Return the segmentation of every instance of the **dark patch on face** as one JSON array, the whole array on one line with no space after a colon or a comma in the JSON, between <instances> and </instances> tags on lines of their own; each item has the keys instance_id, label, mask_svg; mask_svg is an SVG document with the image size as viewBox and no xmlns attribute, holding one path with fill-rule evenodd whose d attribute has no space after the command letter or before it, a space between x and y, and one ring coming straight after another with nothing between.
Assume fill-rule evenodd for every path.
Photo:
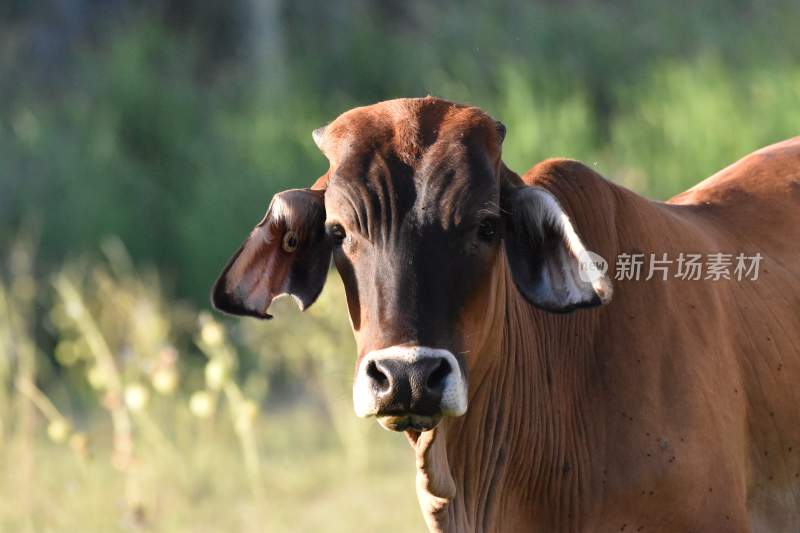
<instances>
[{"instance_id":1,"label":"dark patch on face","mask_svg":"<svg viewBox=\"0 0 800 533\"><path fill-rule=\"evenodd\" d=\"M430 144L411 165L388 143L343 159L332 175L325 196L328 228L340 224L347 236L334 248L334 260L345 284L352 321L358 334L361 353L398 344L414 344L447 349L457 354L464 344L457 326L460 313L489 271L499 243L499 233L487 237L478 230L489 220L494 224L499 217L499 189L492 161L481 136L471 131L442 131L428 123L423 141Z\"/></svg>"},{"instance_id":2,"label":"dark patch on face","mask_svg":"<svg viewBox=\"0 0 800 533\"><path fill-rule=\"evenodd\" d=\"M358 332L361 326L361 305L357 281L355 275L355 270L350 259L340 253L336 262L337 267L346 289L346 297L349 315L350 316L353 329Z\"/></svg>"}]
</instances>

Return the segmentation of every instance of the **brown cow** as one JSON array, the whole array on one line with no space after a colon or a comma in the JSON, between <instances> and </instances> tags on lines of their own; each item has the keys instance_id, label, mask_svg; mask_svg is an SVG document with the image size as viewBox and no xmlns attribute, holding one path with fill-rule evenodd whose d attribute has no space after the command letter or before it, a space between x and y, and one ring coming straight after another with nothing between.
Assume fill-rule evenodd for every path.
<instances>
[{"instance_id":1,"label":"brown cow","mask_svg":"<svg viewBox=\"0 0 800 533\"><path fill-rule=\"evenodd\" d=\"M294 296L302 308L311 304L323 286L331 255L345 283L350 316L358 347L354 399L358 416L375 416L385 428L406 432L416 451L418 496L429 530L450 532L663 531L800 531L800 137L758 151L666 203L649 201L606 180L582 164L568 160L545 160L520 177L502 164L501 145L506 129L479 110L429 97L389 101L349 111L313 135L331 167L311 188L276 194L268 212L225 269L214 288L213 302L222 311L265 318L272 299L282 293ZM699 281L676 276L682 254L762 255L758 280L708 268ZM671 272L643 270L640 278L611 281L623 258L639 253L673 261ZM613 264L607 274L589 249Z\"/></svg>"}]
</instances>

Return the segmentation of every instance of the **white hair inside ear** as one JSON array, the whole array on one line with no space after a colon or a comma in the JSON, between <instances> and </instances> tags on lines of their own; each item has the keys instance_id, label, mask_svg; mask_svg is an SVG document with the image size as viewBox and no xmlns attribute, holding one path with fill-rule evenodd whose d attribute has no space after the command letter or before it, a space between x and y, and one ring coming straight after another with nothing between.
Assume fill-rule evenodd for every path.
<instances>
[{"instance_id":1,"label":"white hair inside ear","mask_svg":"<svg viewBox=\"0 0 800 533\"><path fill-rule=\"evenodd\" d=\"M608 263L603 257L587 249L577 232L570 218L553 195L541 187L525 187L516 191L513 206L514 223L524 226L526 236L543 246L522 246L521 250L537 256L526 259L518 257L512 262L518 265L523 261L528 263L529 274L516 282L531 302L548 310L565 311L580 307L606 304L611 300L613 289L607 273ZM550 246L546 244L556 242Z\"/></svg>"}]
</instances>

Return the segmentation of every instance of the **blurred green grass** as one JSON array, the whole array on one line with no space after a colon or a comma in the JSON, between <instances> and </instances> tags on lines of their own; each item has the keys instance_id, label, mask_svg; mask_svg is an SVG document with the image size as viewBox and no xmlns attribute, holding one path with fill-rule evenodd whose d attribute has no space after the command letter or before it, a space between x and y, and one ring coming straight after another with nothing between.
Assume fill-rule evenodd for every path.
<instances>
[{"instance_id":1,"label":"blurred green grass","mask_svg":"<svg viewBox=\"0 0 800 533\"><path fill-rule=\"evenodd\" d=\"M326 435L330 429L305 408L264 416L258 438L264 445L261 453L268 458L264 467L264 499L255 499L249 491L237 446L225 428L195 428L182 439L180 465L147 449L140 457L136 472L142 506L132 513L125 498L126 480L111 465L103 441L94 443L98 449L90 459L78 459L68 449L39 438L32 448L12 454L4 447L0 490L5 502L0 508L0 530L9 532L22 531L106 533L113 531L138 531L215 533L221 531L260 532L325 532L382 531L412 532L423 529L414 491L414 457L406 441L375 426L369 429L370 459L365 464L348 464L344 451ZM29 454L34 465L31 471L26 471L20 457Z\"/></svg>"},{"instance_id":2,"label":"blurred green grass","mask_svg":"<svg viewBox=\"0 0 800 533\"><path fill-rule=\"evenodd\" d=\"M339 279L333 274L320 300L301 318L289 302L280 302L274 322L224 319L208 313L207 292L220 267L264 212L274 192L308 185L327 168L309 133L348 108L389 98L430 94L480 106L507 125L504 160L520 173L547 156L580 158L610 179L658 200L669 198L758 147L798 134L800 122L800 4L787 0L640 2L389 1L343 0L325 3L140 1L99 4L84 0L53 5L12 0L0 6L0 340L0 531L377 531L419 531L423 527L414 496L413 456L404 439L353 417L350 398L354 349Z\"/></svg>"},{"instance_id":3,"label":"blurred green grass","mask_svg":"<svg viewBox=\"0 0 800 533\"><path fill-rule=\"evenodd\" d=\"M0 283L0 348L5 356L0 371L0 496L0 531L195 531L378 531L390 524L393 531L418 531L421 523L414 490L414 454L404 438L353 416L350 397L353 345L340 281L333 275L316 305L302 317L290 299L275 302L275 322L219 322L206 312L170 307L154 272L137 272L118 240L104 244L106 259L90 264L80 261L70 263L49 279L34 279L32 267L35 261L29 241L19 241L11 252L13 273ZM36 329L50 330L51 347L36 341Z\"/></svg>"}]
</instances>

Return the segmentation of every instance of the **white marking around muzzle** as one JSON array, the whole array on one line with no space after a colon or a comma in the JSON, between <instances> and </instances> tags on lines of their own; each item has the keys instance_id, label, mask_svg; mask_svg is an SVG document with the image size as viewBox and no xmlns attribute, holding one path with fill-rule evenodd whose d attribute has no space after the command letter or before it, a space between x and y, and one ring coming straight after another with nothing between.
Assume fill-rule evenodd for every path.
<instances>
[{"instance_id":1,"label":"white marking around muzzle","mask_svg":"<svg viewBox=\"0 0 800 533\"><path fill-rule=\"evenodd\" d=\"M357 416L362 418L376 415L378 410L378 401L375 390L367 374L366 368L370 362L389 359L412 363L424 358L444 358L451 367L451 371L445 378L445 385L440 404L441 413L445 416L462 416L467 410L467 387L461 368L455 357L450 351L422 346L392 346L387 348L369 352L361 360L355 379L353 393L354 408Z\"/></svg>"}]
</instances>

